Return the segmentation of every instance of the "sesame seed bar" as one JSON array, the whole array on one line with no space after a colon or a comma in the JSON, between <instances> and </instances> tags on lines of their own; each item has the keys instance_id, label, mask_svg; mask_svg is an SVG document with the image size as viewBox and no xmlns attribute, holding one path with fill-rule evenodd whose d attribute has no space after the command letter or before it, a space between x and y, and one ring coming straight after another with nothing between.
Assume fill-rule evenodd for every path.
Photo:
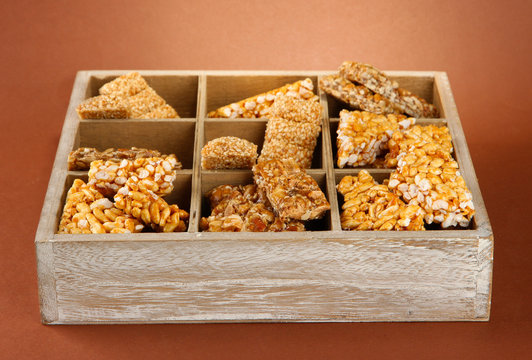
<instances>
[{"instance_id":1,"label":"sesame seed bar","mask_svg":"<svg viewBox=\"0 0 532 360\"><path fill-rule=\"evenodd\" d=\"M380 115L369 112L352 111L342 110L340 113L340 120L337 131L337 164L340 169L346 166L354 167L374 164L378 156L383 154L388 147L388 141L395 131L407 129L415 123L415 118L408 118L403 115Z\"/></svg>"},{"instance_id":2,"label":"sesame seed bar","mask_svg":"<svg viewBox=\"0 0 532 360\"><path fill-rule=\"evenodd\" d=\"M282 218L287 218L299 220L309 220L321 218L327 210L330 210L330 206L324 194L314 179L303 170L294 160L288 159L260 162L253 167L254 179L258 189L266 195L276 213Z\"/></svg>"},{"instance_id":3,"label":"sesame seed bar","mask_svg":"<svg viewBox=\"0 0 532 360\"><path fill-rule=\"evenodd\" d=\"M129 97L135 95L145 89L149 87L149 86L143 77L137 72L131 72L121 76L105 84L98 90L101 95L109 95L113 94L122 96L123 97Z\"/></svg>"},{"instance_id":4,"label":"sesame seed bar","mask_svg":"<svg viewBox=\"0 0 532 360\"><path fill-rule=\"evenodd\" d=\"M81 103L76 109L81 119L98 119L127 118L143 119L166 118L178 118L179 116L176 110L166 103L164 99L157 94L137 72L133 72L121 76L110 82L102 86L99 90L100 96L96 96L88 99Z\"/></svg>"},{"instance_id":5,"label":"sesame seed bar","mask_svg":"<svg viewBox=\"0 0 532 360\"><path fill-rule=\"evenodd\" d=\"M201 165L203 169L251 169L255 163L257 158L257 146L251 142L237 137L229 136L211 140L201 149Z\"/></svg>"},{"instance_id":6,"label":"sesame seed bar","mask_svg":"<svg viewBox=\"0 0 532 360\"><path fill-rule=\"evenodd\" d=\"M390 191L386 185L381 185L375 182L373 178L366 170L361 170L357 176L344 176L337 186L337 191L344 196L344 202L340 218L341 224L343 230L425 230L423 220L423 212L419 205L407 205L396 195Z\"/></svg>"},{"instance_id":7,"label":"sesame seed bar","mask_svg":"<svg viewBox=\"0 0 532 360\"><path fill-rule=\"evenodd\" d=\"M324 92L350 105L351 107L379 114L400 114L404 112L403 109L379 94L376 94L364 86L356 85L340 76L335 75L332 75L321 78L319 86Z\"/></svg>"},{"instance_id":8,"label":"sesame seed bar","mask_svg":"<svg viewBox=\"0 0 532 360\"><path fill-rule=\"evenodd\" d=\"M339 68L339 74L346 79L363 85L377 94L381 95L400 108L405 113L411 116L418 117L434 118L440 116L436 107L420 97L405 89L400 88L397 82L392 80L381 71L372 65L349 61L345 61Z\"/></svg>"},{"instance_id":9,"label":"sesame seed bar","mask_svg":"<svg viewBox=\"0 0 532 360\"><path fill-rule=\"evenodd\" d=\"M321 130L321 115L322 107L320 103L316 101L295 99L285 95L281 95L276 99L269 112L269 119L267 125L264 142L259 161L288 158L294 159L302 168L310 168L312 164L313 153Z\"/></svg>"},{"instance_id":10,"label":"sesame seed bar","mask_svg":"<svg viewBox=\"0 0 532 360\"><path fill-rule=\"evenodd\" d=\"M75 109L81 119L124 119L129 117L130 111L128 103L121 97L113 95L100 95L85 100Z\"/></svg>"},{"instance_id":11,"label":"sesame seed bar","mask_svg":"<svg viewBox=\"0 0 532 360\"><path fill-rule=\"evenodd\" d=\"M89 170L91 161L101 160L105 161L109 161L107 160L119 162L123 159L133 160L137 158L157 157L166 156L161 154L159 151L133 147L129 149L120 149L110 148L101 152L94 148L82 147L70 152L68 159L68 170L73 171L78 171ZM183 167L179 161L176 165L177 170Z\"/></svg>"},{"instance_id":12,"label":"sesame seed bar","mask_svg":"<svg viewBox=\"0 0 532 360\"><path fill-rule=\"evenodd\" d=\"M284 220L275 215L271 206L266 199L262 198L257 189L256 185L248 185L244 186L234 185L221 185L211 190L207 195L212 209L210 217L203 217L200 222L200 226L203 231L214 232L227 231L234 232L247 231L251 232L292 231L305 231L304 225L301 221L293 220Z\"/></svg>"},{"instance_id":13,"label":"sesame seed bar","mask_svg":"<svg viewBox=\"0 0 532 360\"><path fill-rule=\"evenodd\" d=\"M181 232L186 231L189 215L186 211L181 209L175 204L170 205L142 182L137 176L131 176L122 187L118 190L114 196L115 206L126 214L130 215L151 227L158 232Z\"/></svg>"},{"instance_id":14,"label":"sesame seed bar","mask_svg":"<svg viewBox=\"0 0 532 360\"><path fill-rule=\"evenodd\" d=\"M416 126L399 136L393 136L394 140L399 143L395 146L401 151L397 157L397 168L390 176L388 186L395 193L400 196L409 204L419 205L424 210L424 218L427 224L438 223L444 228L458 226L467 227L475 212L472 195L458 169L458 163L451 157L452 146L445 127L440 128L433 126L420 127ZM405 143L401 144L401 139L404 139Z\"/></svg>"},{"instance_id":15,"label":"sesame seed bar","mask_svg":"<svg viewBox=\"0 0 532 360\"><path fill-rule=\"evenodd\" d=\"M287 84L279 88L263 93L245 99L219 108L208 113L208 117L213 118L258 118L265 117L277 96L284 94L295 98L308 100L316 97L313 91L314 87L311 78L306 78L306 79L295 82L291 84Z\"/></svg>"},{"instance_id":16,"label":"sesame seed bar","mask_svg":"<svg viewBox=\"0 0 532 360\"><path fill-rule=\"evenodd\" d=\"M67 197L61 218L58 233L61 234L80 234L103 233L129 233L140 232L144 227L141 223L114 206L114 204L94 188L89 186L79 179L75 179L71 187L68 192Z\"/></svg>"},{"instance_id":17,"label":"sesame seed bar","mask_svg":"<svg viewBox=\"0 0 532 360\"><path fill-rule=\"evenodd\" d=\"M166 119L179 118L179 116L176 110L169 105L168 104L164 104L164 105L158 107L151 111L138 116L138 119Z\"/></svg>"},{"instance_id":18,"label":"sesame seed bar","mask_svg":"<svg viewBox=\"0 0 532 360\"><path fill-rule=\"evenodd\" d=\"M138 118L144 114L152 112L158 108L166 104L164 99L159 96L153 89L148 87L140 92L126 99L129 105L130 113L130 118Z\"/></svg>"},{"instance_id":19,"label":"sesame seed bar","mask_svg":"<svg viewBox=\"0 0 532 360\"><path fill-rule=\"evenodd\" d=\"M113 161L103 161L99 160L92 162L88 174L89 178L88 185L93 186L105 196L112 196L123 186L129 178L133 178L143 190L149 190L160 196L168 195L173 189L173 183L177 175L176 168L177 160L174 154L165 157L143 158L132 160L123 159L120 163Z\"/></svg>"}]
</instances>

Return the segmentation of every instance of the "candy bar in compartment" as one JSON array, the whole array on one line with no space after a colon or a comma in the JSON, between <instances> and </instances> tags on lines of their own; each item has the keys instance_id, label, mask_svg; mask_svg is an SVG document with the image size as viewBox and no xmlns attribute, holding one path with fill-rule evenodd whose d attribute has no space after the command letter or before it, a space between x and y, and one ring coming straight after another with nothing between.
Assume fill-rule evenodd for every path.
<instances>
[{"instance_id":1,"label":"candy bar in compartment","mask_svg":"<svg viewBox=\"0 0 532 360\"><path fill-rule=\"evenodd\" d=\"M331 229L331 216L329 211L320 220L304 221L287 219L283 220L279 218L278 214L274 212L265 195L259 192L254 182L252 172L245 170L233 170L235 171L209 172L202 173L201 192L202 190L201 209L201 217L199 231L205 231L210 223L206 221L210 216L214 215L208 195L212 195L212 190L223 185L229 185L239 188L233 189L226 187L227 194L232 193L241 199L243 198L234 191L240 189L241 194L248 198L253 194L252 198L254 203L263 204L270 214L275 216L274 222L270 218L266 228L261 224L256 222L250 227L256 231L299 231L303 230L308 231L325 231ZM257 211L260 216L262 205L253 208L251 213L246 213L250 205L239 201L240 207L233 203L233 208L227 210L227 214L230 218L224 217L226 229L223 231L242 231L242 227L250 225L244 225L245 222L256 217ZM324 171L312 170L308 172L316 181L321 189L326 189L326 177ZM247 216L238 216L240 219L233 215L239 211L243 211ZM221 224L214 223L212 231ZM219 219L212 218L209 220L221 220L219 215ZM230 229L232 225L236 225L234 229ZM234 218L234 223L230 223L232 218ZM224 193L219 190L218 193Z\"/></svg>"},{"instance_id":2,"label":"candy bar in compartment","mask_svg":"<svg viewBox=\"0 0 532 360\"><path fill-rule=\"evenodd\" d=\"M132 147L143 148L150 150L154 150L166 155L175 154L181 163L183 169L192 169L194 154L195 120L189 119L163 120L156 121L132 120L88 120L80 121L72 151L76 150L81 147L94 148L100 152L110 148L120 149L118 148L128 149Z\"/></svg>"},{"instance_id":3,"label":"candy bar in compartment","mask_svg":"<svg viewBox=\"0 0 532 360\"><path fill-rule=\"evenodd\" d=\"M194 75L155 75L147 71L140 74L147 84L160 97L183 118L195 118L197 113L198 95L198 81L199 77ZM88 82L85 94L85 99L100 95L99 90L103 86L103 92L111 92L117 88L106 85L124 74L117 74L109 75L107 72L100 75L96 74L91 76ZM175 116L174 112L163 106L152 113L141 116L145 118L155 119ZM132 96L145 89L143 82L134 78L134 85L131 89L127 88L127 95Z\"/></svg>"}]
</instances>

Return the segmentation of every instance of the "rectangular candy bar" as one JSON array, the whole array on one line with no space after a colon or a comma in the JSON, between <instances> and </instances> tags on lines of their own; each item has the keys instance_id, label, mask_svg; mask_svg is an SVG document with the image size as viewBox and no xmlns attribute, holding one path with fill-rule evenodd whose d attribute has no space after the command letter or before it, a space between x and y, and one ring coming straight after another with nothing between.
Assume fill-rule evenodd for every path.
<instances>
[{"instance_id":1,"label":"rectangular candy bar","mask_svg":"<svg viewBox=\"0 0 532 360\"><path fill-rule=\"evenodd\" d=\"M298 81L294 83L285 85L279 88L257 95L245 99L219 108L208 113L208 117L213 118L258 118L265 117L277 96L284 94L291 97L307 100L314 98L316 96L313 92L313 84L311 79L307 78L307 79Z\"/></svg>"},{"instance_id":2,"label":"rectangular candy bar","mask_svg":"<svg viewBox=\"0 0 532 360\"><path fill-rule=\"evenodd\" d=\"M395 131L403 130L408 128L415 123L415 118L407 118L403 115L379 115L369 112L352 111L342 110L340 113L340 120L337 132L337 164L340 169L346 166L354 167L374 164L378 156L382 154L388 147L388 141Z\"/></svg>"},{"instance_id":3,"label":"rectangular candy bar","mask_svg":"<svg viewBox=\"0 0 532 360\"><path fill-rule=\"evenodd\" d=\"M139 158L157 157L166 156L161 154L159 151L133 147L129 149L120 149L110 148L101 152L94 148L81 147L70 153L68 159L68 170L73 171L78 171L89 170L91 162L98 160L119 162L123 159L132 160ZM180 169L182 166L180 162L177 163L176 168Z\"/></svg>"},{"instance_id":4,"label":"rectangular candy bar","mask_svg":"<svg viewBox=\"0 0 532 360\"><path fill-rule=\"evenodd\" d=\"M400 107L379 94L376 94L364 86L358 86L340 76L331 75L322 78L320 81L320 89L332 96L350 105L351 107L379 114L400 114L405 111Z\"/></svg>"},{"instance_id":5,"label":"rectangular candy bar","mask_svg":"<svg viewBox=\"0 0 532 360\"><path fill-rule=\"evenodd\" d=\"M255 163L257 158L257 146L249 141L235 137L230 136L226 137L221 137L210 141L201 149L201 165L203 169L251 169Z\"/></svg>"},{"instance_id":6,"label":"rectangular candy bar","mask_svg":"<svg viewBox=\"0 0 532 360\"><path fill-rule=\"evenodd\" d=\"M366 170L361 170L357 176L345 176L337 186L338 192L344 196L344 203L342 207L343 211L340 218L341 224L343 230L425 230L423 220L423 210L417 205L407 205L396 195L391 192L386 185L380 185L376 183L372 177Z\"/></svg>"},{"instance_id":7,"label":"rectangular candy bar","mask_svg":"<svg viewBox=\"0 0 532 360\"><path fill-rule=\"evenodd\" d=\"M276 213L282 218L287 218L299 220L309 220L321 218L330 206L324 194L314 179L309 175L293 160L275 160L260 162L253 167L254 179L260 191L264 192Z\"/></svg>"}]
</instances>

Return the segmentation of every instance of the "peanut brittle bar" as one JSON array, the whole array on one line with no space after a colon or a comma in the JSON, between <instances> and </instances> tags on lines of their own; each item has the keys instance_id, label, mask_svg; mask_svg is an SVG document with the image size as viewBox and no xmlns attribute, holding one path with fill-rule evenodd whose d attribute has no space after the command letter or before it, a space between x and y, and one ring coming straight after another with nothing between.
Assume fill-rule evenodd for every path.
<instances>
[{"instance_id":1,"label":"peanut brittle bar","mask_svg":"<svg viewBox=\"0 0 532 360\"><path fill-rule=\"evenodd\" d=\"M200 226L203 231L214 232L234 232L247 231L254 232L305 231L304 225L301 221L286 219L282 219L275 215L271 206L266 199L261 197L257 189L256 185L248 185L244 186L234 185L221 185L211 190L207 195L211 205L212 211L210 217L203 217L200 222Z\"/></svg>"},{"instance_id":2,"label":"peanut brittle bar","mask_svg":"<svg viewBox=\"0 0 532 360\"><path fill-rule=\"evenodd\" d=\"M185 210L181 209L175 204L170 205L142 182L137 176L131 176L122 187L118 190L114 196L115 206L127 214L141 221L145 224L152 227L156 232L181 232L186 231L189 215Z\"/></svg>"},{"instance_id":3,"label":"peanut brittle bar","mask_svg":"<svg viewBox=\"0 0 532 360\"><path fill-rule=\"evenodd\" d=\"M400 114L404 112L402 108L387 99L380 94L376 94L364 86L359 86L354 84L340 76L332 75L321 78L319 86L324 92L350 105L351 107L379 114Z\"/></svg>"},{"instance_id":4,"label":"peanut brittle bar","mask_svg":"<svg viewBox=\"0 0 532 360\"><path fill-rule=\"evenodd\" d=\"M425 230L423 220L423 212L420 206L412 204L407 205L396 195L390 191L386 185L381 185L375 182L373 178L366 170L361 170L357 176L344 176L337 186L338 192L344 196L344 202L340 218L341 224L343 230Z\"/></svg>"},{"instance_id":5,"label":"peanut brittle bar","mask_svg":"<svg viewBox=\"0 0 532 360\"><path fill-rule=\"evenodd\" d=\"M201 165L203 169L251 169L255 163L257 158L257 146L251 142L237 137L229 136L211 140L201 149Z\"/></svg>"},{"instance_id":6,"label":"peanut brittle bar","mask_svg":"<svg viewBox=\"0 0 532 360\"><path fill-rule=\"evenodd\" d=\"M123 159L132 160L139 158L157 157L166 156L161 154L159 151L133 147L129 149L120 149L110 148L101 152L94 148L82 147L70 152L68 159L68 170L73 171L89 170L91 162L98 160L119 162ZM175 167L179 169L182 167L180 162L178 162Z\"/></svg>"},{"instance_id":7,"label":"peanut brittle bar","mask_svg":"<svg viewBox=\"0 0 532 360\"><path fill-rule=\"evenodd\" d=\"M340 169L346 166L362 166L375 163L378 156L383 154L388 147L388 141L395 131L407 129L415 123L415 118L407 118L403 115L379 115L369 112L352 111L342 110L340 113L340 120L337 132L337 164Z\"/></svg>"},{"instance_id":8,"label":"peanut brittle bar","mask_svg":"<svg viewBox=\"0 0 532 360\"><path fill-rule=\"evenodd\" d=\"M140 232L144 227L141 223L121 210L115 207L113 203L94 188L86 184L81 179L75 179L68 193L59 226L58 234L80 234L103 233L127 233Z\"/></svg>"},{"instance_id":9,"label":"peanut brittle bar","mask_svg":"<svg viewBox=\"0 0 532 360\"><path fill-rule=\"evenodd\" d=\"M321 218L327 210L330 210L330 206L324 194L314 179L303 170L294 160L288 159L260 162L253 167L254 179L258 189L266 195L276 213L282 218L287 218L301 220L309 220Z\"/></svg>"},{"instance_id":10,"label":"peanut brittle bar","mask_svg":"<svg viewBox=\"0 0 532 360\"><path fill-rule=\"evenodd\" d=\"M208 113L208 117L213 118L258 118L265 117L277 96L284 94L288 96L300 99L308 100L315 97L313 90L314 87L311 79L308 78L303 80L298 81L291 84L287 84L279 88L271 90L219 108Z\"/></svg>"}]
</instances>

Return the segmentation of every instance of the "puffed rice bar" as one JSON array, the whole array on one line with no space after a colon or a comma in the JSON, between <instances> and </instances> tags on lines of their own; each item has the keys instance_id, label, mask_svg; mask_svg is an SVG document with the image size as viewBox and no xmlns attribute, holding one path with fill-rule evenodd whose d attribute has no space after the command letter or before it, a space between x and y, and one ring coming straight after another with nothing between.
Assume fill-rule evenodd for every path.
<instances>
[{"instance_id":1,"label":"puffed rice bar","mask_svg":"<svg viewBox=\"0 0 532 360\"><path fill-rule=\"evenodd\" d=\"M257 145L247 140L232 136L228 136L211 140L201 149L201 165L203 169L251 169L255 163L257 158Z\"/></svg>"},{"instance_id":2,"label":"puffed rice bar","mask_svg":"<svg viewBox=\"0 0 532 360\"><path fill-rule=\"evenodd\" d=\"M311 78L306 78L308 79L298 81L270 91L221 107L208 113L208 117L213 118L258 118L265 117L277 96L284 94L295 98L307 100L315 98L315 94L312 92L314 87Z\"/></svg>"},{"instance_id":3,"label":"puffed rice bar","mask_svg":"<svg viewBox=\"0 0 532 360\"><path fill-rule=\"evenodd\" d=\"M364 86L359 86L354 84L340 76L335 75L332 75L321 78L319 87L328 94L348 104L352 107L378 114L400 114L404 112L402 108L393 103L379 94L375 94Z\"/></svg>"},{"instance_id":4,"label":"puffed rice bar","mask_svg":"<svg viewBox=\"0 0 532 360\"><path fill-rule=\"evenodd\" d=\"M373 178L366 170L361 170L357 176L345 176L337 186L338 192L344 196L344 204L342 205L341 224L343 230L425 230L423 220L423 212L419 205L407 205L396 195L391 192L386 185L381 185L375 182Z\"/></svg>"},{"instance_id":5,"label":"puffed rice bar","mask_svg":"<svg viewBox=\"0 0 532 360\"><path fill-rule=\"evenodd\" d=\"M416 118L407 118L403 115L379 115L369 112L352 111L342 110L340 113L340 120L337 132L337 164L340 169L346 166L356 167L375 163L378 156L383 154L388 147L388 141L395 131L406 129L415 124Z\"/></svg>"},{"instance_id":6,"label":"puffed rice bar","mask_svg":"<svg viewBox=\"0 0 532 360\"><path fill-rule=\"evenodd\" d=\"M452 154L453 150L452 139L448 127L444 126L439 127L434 125L430 125L424 126L416 125L405 131L396 131L391 137L388 142L389 151L385 157L385 166L389 168L393 168L397 167L398 156L403 153L416 149L423 149L429 155L436 155L447 160L452 160Z\"/></svg>"},{"instance_id":7,"label":"puffed rice bar","mask_svg":"<svg viewBox=\"0 0 532 360\"><path fill-rule=\"evenodd\" d=\"M76 109L78 114L81 119L124 119L130 117L130 111L128 103L124 98L118 96L112 95L103 95L92 97L83 101Z\"/></svg>"},{"instance_id":8,"label":"puffed rice bar","mask_svg":"<svg viewBox=\"0 0 532 360\"><path fill-rule=\"evenodd\" d=\"M388 185L396 194L400 196L409 204L419 205L424 211L424 217L427 224L440 223L443 228L458 226L467 227L475 212L472 195L458 169L458 164L453 158L449 151L450 145L444 130L436 130L428 127L424 132L436 132L443 133L441 144L430 140L439 137L433 136L411 136L411 133L418 133L424 131L416 128L407 131L401 136L408 140L408 145L398 145L399 149L407 149L397 155L397 169L391 174ZM412 138L418 139L418 142L412 142Z\"/></svg>"},{"instance_id":9,"label":"puffed rice bar","mask_svg":"<svg viewBox=\"0 0 532 360\"><path fill-rule=\"evenodd\" d=\"M94 148L82 147L70 152L68 159L68 170L73 171L78 171L89 170L91 161L101 160L105 161L109 160L119 162L123 159L133 160L137 158L159 157L167 155L162 155L159 151L133 147L129 149L120 149L110 148L101 152ZM177 162L176 169L182 168L181 162Z\"/></svg>"},{"instance_id":10,"label":"puffed rice bar","mask_svg":"<svg viewBox=\"0 0 532 360\"><path fill-rule=\"evenodd\" d=\"M403 110L401 111L411 116L433 118L439 116L438 110L434 105L430 104L425 100L407 90L400 88L397 82L390 79L383 72L371 65L356 62L346 61L339 67L339 74L348 80L359 83L376 93L381 95Z\"/></svg>"},{"instance_id":11,"label":"puffed rice bar","mask_svg":"<svg viewBox=\"0 0 532 360\"><path fill-rule=\"evenodd\" d=\"M130 215L148 225L158 232L181 232L186 231L189 214L174 204L170 205L153 191L148 188L135 176L131 176L127 181L124 186L120 188L114 196L115 206Z\"/></svg>"},{"instance_id":12,"label":"puffed rice bar","mask_svg":"<svg viewBox=\"0 0 532 360\"><path fill-rule=\"evenodd\" d=\"M321 218L327 210L330 210L330 206L324 194L314 179L303 170L294 160L288 159L260 162L253 167L254 179L258 189L266 195L276 213L282 218L287 218L301 220L309 220Z\"/></svg>"},{"instance_id":13,"label":"puffed rice bar","mask_svg":"<svg viewBox=\"0 0 532 360\"><path fill-rule=\"evenodd\" d=\"M145 89L149 87L149 86L143 77L137 72L131 72L121 76L105 84L98 90L101 95L108 95L112 94L119 95L123 97L129 97L135 95Z\"/></svg>"},{"instance_id":14,"label":"puffed rice bar","mask_svg":"<svg viewBox=\"0 0 532 360\"><path fill-rule=\"evenodd\" d=\"M112 196L123 186L129 178L134 178L143 189L149 190L160 196L168 195L173 189L173 183L177 176L176 167L178 163L175 155L169 155L165 157L143 158L132 160L123 159L120 163L112 161L102 161L98 160L91 163L90 169L88 173L89 177L88 185L93 186L105 196Z\"/></svg>"},{"instance_id":15,"label":"puffed rice bar","mask_svg":"<svg viewBox=\"0 0 532 360\"><path fill-rule=\"evenodd\" d=\"M277 232L282 231L305 231L304 224L297 220L282 219L276 216L266 198L262 199L255 185L237 186L239 185L221 185L211 190L207 195L211 205L212 210L211 214L208 218L203 217L200 222L201 230L211 232L238 232L242 231L259 232L273 231Z\"/></svg>"},{"instance_id":16,"label":"puffed rice bar","mask_svg":"<svg viewBox=\"0 0 532 360\"><path fill-rule=\"evenodd\" d=\"M140 222L128 215L125 215L120 209L116 208L112 202L95 189L89 186L79 179L75 179L71 187L68 192L59 227L58 233L63 234L80 234L103 233L129 233L140 232L144 227Z\"/></svg>"},{"instance_id":17,"label":"puffed rice bar","mask_svg":"<svg viewBox=\"0 0 532 360\"><path fill-rule=\"evenodd\" d=\"M278 117L289 121L309 123L318 126L321 124L321 113L323 108L316 97L308 100L306 99L301 99L284 94L282 95L278 95L271 106L268 111L268 118L273 117Z\"/></svg>"}]
</instances>

